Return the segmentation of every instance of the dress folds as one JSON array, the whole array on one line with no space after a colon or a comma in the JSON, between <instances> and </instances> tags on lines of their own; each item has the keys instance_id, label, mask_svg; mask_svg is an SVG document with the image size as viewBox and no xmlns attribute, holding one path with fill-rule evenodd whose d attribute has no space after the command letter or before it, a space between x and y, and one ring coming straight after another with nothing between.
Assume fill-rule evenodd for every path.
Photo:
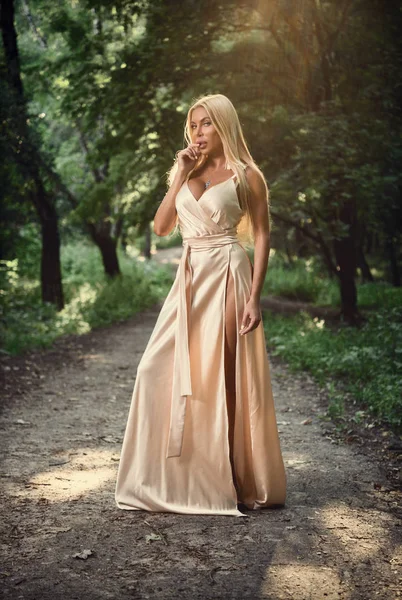
<instances>
[{"instance_id":1,"label":"dress folds","mask_svg":"<svg viewBox=\"0 0 402 600\"><path fill-rule=\"evenodd\" d=\"M253 271L252 263L236 235L236 228L243 214L238 201L236 180L235 176L208 188L197 202L186 181L175 197L179 228L183 239L183 251L174 282L163 304L154 328L139 364L122 446L115 491L116 504L120 509L193 514L210 514L245 516L236 506L240 502L253 509L285 504L286 477L278 433L263 324L242 337L239 333L244 309L250 295ZM233 278L237 327L236 362L236 397L233 451L233 460L238 490L234 485L229 446L224 361L225 334L226 284L229 271Z\"/></svg>"}]
</instances>

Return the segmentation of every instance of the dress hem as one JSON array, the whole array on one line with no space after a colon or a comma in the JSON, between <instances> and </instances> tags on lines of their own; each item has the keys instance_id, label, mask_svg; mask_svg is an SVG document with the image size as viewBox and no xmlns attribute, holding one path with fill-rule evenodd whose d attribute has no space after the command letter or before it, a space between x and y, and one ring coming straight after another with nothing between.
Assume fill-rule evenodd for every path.
<instances>
[{"instance_id":1,"label":"dress hem","mask_svg":"<svg viewBox=\"0 0 402 600\"><path fill-rule=\"evenodd\" d=\"M248 515L246 515L237 509L222 511L210 510L206 509L194 510L189 509L189 510L184 509L180 510L179 509L175 510L162 509L158 510L152 510L125 505L122 505L117 502L116 501L116 505L118 509L130 511L140 511L158 513L167 513L195 515L225 516L248 517Z\"/></svg>"}]
</instances>

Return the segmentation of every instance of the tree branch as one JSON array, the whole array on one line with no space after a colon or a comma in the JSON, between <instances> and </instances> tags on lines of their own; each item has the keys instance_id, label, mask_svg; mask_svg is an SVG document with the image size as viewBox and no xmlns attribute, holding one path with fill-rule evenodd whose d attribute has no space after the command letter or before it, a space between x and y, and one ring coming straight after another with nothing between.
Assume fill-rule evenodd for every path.
<instances>
[{"instance_id":1,"label":"tree branch","mask_svg":"<svg viewBox=\"0 0 402 600\"><path fill-rule=\"evenodd\" d=\"M307 237L312 240L319 245L330 269L335 275L340 276L332 257L331 252L329 248L323 238L319 234L315 234L308 230L304 226L288 217L276 212L271 209L271 215L281 221L297 229Z\"/></svg>"}]
</instances>

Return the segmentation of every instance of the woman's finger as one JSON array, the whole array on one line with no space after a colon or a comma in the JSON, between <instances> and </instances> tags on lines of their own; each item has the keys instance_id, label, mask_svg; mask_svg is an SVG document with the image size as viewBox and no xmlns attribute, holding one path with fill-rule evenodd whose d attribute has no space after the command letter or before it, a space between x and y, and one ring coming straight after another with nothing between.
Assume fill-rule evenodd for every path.
<instances>
[{"instance_id":1,"label":"woman's finger","mask_svg":"<svg viewBox=\"0 0 402 600\"><path fill-rule=\"evenodd\" d=\"M199 154L198 151L198 146L194 144L192 145L191 146L191 151L192 151L195 158L197 159Z\"/></svg>"},{"instance_id":2,"label":"woman's finger","mask_svg":"<svg viewBox=\"0 0 402 600\"><path fill-rule=\"evenodd\" d=\"M242 334L247 326L250 316L248 312L246 311L243 316L243 318L241 324L240 333Z\"/></svg>"},{"instance_id":3,"label":"woman's finger","mask_svg":"<svg viewBox=\"0 0 402 600\"><path fill-rule=\"evenodd\" d=\"M194 149L193 148L189 146L187 149L187 152L189 156L193 159L196 159L197 157L197 156Z\"/></svg>"},{"instance_id":4,"label":"woman's finger","mask_svg":"<svg viewBox=\"0 0 402 600\"><path fill-rule=\"evenodd\" d=\"M250 321L249 325L240 331L241 335L243 335L251 331L257 327L259 323L259 320L254 318L253 317Z\"/></svg>"}]
</instances>

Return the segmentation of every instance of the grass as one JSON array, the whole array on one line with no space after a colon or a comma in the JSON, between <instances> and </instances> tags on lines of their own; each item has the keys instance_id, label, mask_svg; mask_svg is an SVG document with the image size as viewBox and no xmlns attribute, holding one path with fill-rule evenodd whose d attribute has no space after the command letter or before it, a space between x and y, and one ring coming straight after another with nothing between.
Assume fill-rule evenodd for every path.
<instances>
[{"instance_id":1,"label":"grass","mask_svg":"<svg viewBox=\"0 0 402 600\"><path fill-rule=\"evenodd\" d=\"M151 245L156 249L164 249L178 246L182 245L182 238L179 231L174 229L166 236L157 236L151 229ZM144 233L143 235L137 235L133 241L134 246L140 251L143 251L146 242Z\"/></svg>"},{"instance_id":2,"label":"grass","mask_svg":"<svg viewBox=\"0 0 402 600\"><path fill-rule=\"evenodd\" d=\"M397 429L402 427L402 309L400 305L381 309L369 316L367 322L360 329L344 326L336 330L328 327L324 321L302 313L295 316L285 317L264 311L264 325L267 341L273 355L282 356L294 371L308 371L321 386L327 386L332 398L330 410L331 416L336 416L342 413L344 401L351 395L356 399L363 409Z\"/></svg>"},{"instance_id":3,"label":"grass","mask_svg":"<svg viewBox=\"0 0 402 600\"><path fill-rule=\"evenodd\" d=\"M294 258L291 265L280 255L273 250L271 252L267 274L262 291L262 295L266 295L279 296L291 300L306 302L322 305L335 305L339 304L340 298L338 285L336 279L330 279L323 273L319 265L313 259L305 260Z\"/></svg>"},{"instance_id":4,"label":"grass","mask_svg":"<svg viewBox=\"0 0 402 600\"><path fill-rule=\"evenodd\" d=\"M340 307L340 295L338 282L336 278L330 278L323 272L319 263L313 259L303 259L293 258L291 266L279 253L272 249L266 278L263 286L262 295L270 295L303 302L308 302L318 306L327 306ZM402 291L385 282L378 281L373 283L357 283L358 305L360 309L391 308L402 304Z\"/></svg>"},{"instance_id":5,"label":"grass","mask_svg":"<svg viewBox=\"0 0 402 600\"><path fill-rule=\"evenodd\" d=\"M361 328L355 328L344 325L338 327L330 326L322 319L314 318L304 312L293 316L284 316L264 311L264 324L267 341L273 355L282 356L293 371L308 371L321 386L326 386L331 400L328 411L331 417L341 416L346 403L351 396L363 409L357 412L357 418L363 419L366 411L399 430L402 426L402 289L383 282L357 284L359 309L365 314L367 321ZM322 275L318 265L312 260L294 259L291 266L279 255L273 251L262 294L278 296L319 305L338 306L340 302L337 282Z\"/></svg>"},{"instance_id":6,"label":"grass","mask_svg":"<svg viewBox=\"0 0 402 600\"><path fill-rule=\"evenodd\" d=\"M62 246L62 265L65 308L58 313L52 304L42 304L40 296L40 289L36 279L20 275L17 261L2 262L2 299L0 330L3 351L15 356L35 347L48 347L60 336L73 333L80 334L85 333L96 327L125 320L137 312L144 309L161 300L165 297L172 283L172 275L169 269L158 265L151 261L142 262L134 257L129 257L120 251L119 256L122 275L111 280L105 276L98 249L91 245L80 241Z\"/></svg>"},{"instance_id":7,"label":"grass","mask_svg":"<svg viewBox=\"0 0 402 600\"><path fill-rule=\"evenodd\" d=\"M365 410L398 429L402 425L402 291L382 282L358 285L358 306L366 312L367 322L360 328L352 328L344 325L337 328L305 313L289 317L264 312L264 324L267 341L273 354L283 357L291 369L310 372L320 385L326 386L331 396L330 416L340 416L351 394L363 409L355 413L364 419ZM19 354L31 348L49 346L57 337L69 333L85 333L96 327L124 320L165 297L172 283L172 273L169 268L161 267L151 261L141 261L136 247L128 247L129 255L118 252L123 275L110 281L104 275L99 252L94 246L80 240L62 246L62 263L65 304L63 311L57 312L52 305L41 303L35 261L19 265L17 261L3 262L0 274L3 284L0 329L4 350L11 354ZM279 254L272 252L263 293L316 304L339 306L339 294L337 282L322 275L319 265L312 260L294 259L290 267ZM178 243L173 237L161 244L167 247Z\"/></svg>"}]
</instances>

